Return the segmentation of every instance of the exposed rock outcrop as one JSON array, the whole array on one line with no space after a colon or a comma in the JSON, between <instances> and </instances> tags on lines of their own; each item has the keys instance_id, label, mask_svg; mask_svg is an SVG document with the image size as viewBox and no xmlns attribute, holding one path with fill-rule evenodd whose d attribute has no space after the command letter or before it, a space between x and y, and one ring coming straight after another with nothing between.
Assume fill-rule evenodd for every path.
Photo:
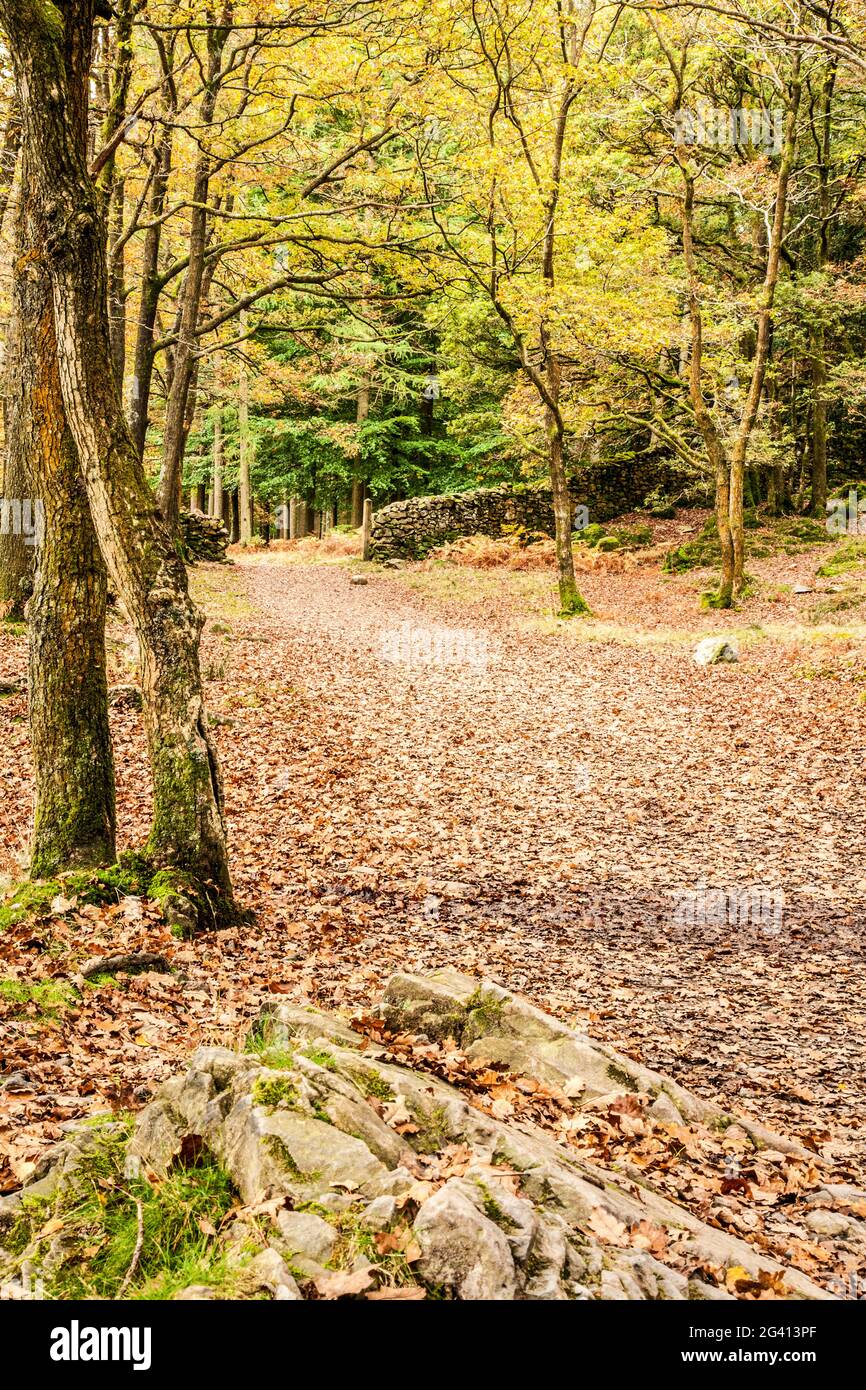
<instances>
[{"instance_id":1,"label":"exposed rock outcrop","mask_svg":"<svg viewBox=\"0 0 866 1390\"><path fill-rule=\"evenodd\" d=\"M392 1053L336 1016L279 1003L265 1012L244 1054L215 1047L199 1049L186 1072L169 1082L139 1116L126 1150L126 1179L163 1179L203 1148L225 1169L242 1203L223 1237L244 1291L255 1288L281 1300L313 1297L453 1297L465 1300L548 1300L729 1298L726 1270L771 1288L778 1297L823 1298L829 1296L799 1271L785 1267L751 1245L707 1224L638 1177L600 1168L528 1121L495 1118L437 1075L394 1061ZM465 1053L584 1099L613 1092L646 1095L670 1122L727 1123L732 1118L665 1077L577 1033L501 987L444 970L422 977L398 974L390 981L380 1011L382 1025L402 1033L457 1040ZM4 1203L7 1219L28 1192L50 1193L72 1178L94 1135L72 1133L39 1170L37 1184ZM754 1145L798 1147L751 1125ZM195 1284L175 1296L193 1300L218 1296L208 1284Z\"/></svg>"}]
</instances>

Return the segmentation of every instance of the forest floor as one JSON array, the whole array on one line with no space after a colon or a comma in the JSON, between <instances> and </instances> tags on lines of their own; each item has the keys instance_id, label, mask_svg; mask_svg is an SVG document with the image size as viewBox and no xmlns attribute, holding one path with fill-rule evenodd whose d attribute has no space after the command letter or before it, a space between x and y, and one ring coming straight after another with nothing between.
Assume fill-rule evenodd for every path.
<instances>
[{"instance_id":1,"label":"forest floor","mask_svg":"<svg viewBox=\"0 0 866 1390\"><path fill-rule=\"evenodd\" d=\"M812 545L755 559L753 594L731 613L700 609L709 571L663 576L656 555L595 557L579 577L594 618L563 623L556 619L552 573L428 561L391 570L362 564L352 555L307 543L195 569L193 588L207 615L203 663L224 769L237 896L256 913L253 925L180 943L167 934L152 906L128 900L106 910L61 900L47 919L0 932L0 1073L20 1077L0 1098L0 1169L14 1186L65 1119L108 1107L141 1105L199 1042L239 1044L263 1001L277 994L346 1012L363 1011L393 972L449 965L499 981L567 1021L724 1104L800 1140L832 1163L837 1178L866 1187L866 1108L864 942L866 919L866 611L863 561L839 582L815 576L836 545ZM25 695L0 698L0 874L21 877L31 811ZM113 710L121 843L134 846L146 837L149 803L140 714ZM758 886L783 906L772 918L738 924L677 920L676 903L710 888L729 896ZM108 980L70 996L64 986L85 957L130 948L164 951L176 972ZM695 642L712 632L737 638L740 662L701 669L691 660ZM27 666L25 635L8 629L0 639L0 679L21 678ZM129 636L117 620L110 632L114 680L131 680ZM658 525L660 545L692 533L703 516Z\"/></svg>"}]
</instances>

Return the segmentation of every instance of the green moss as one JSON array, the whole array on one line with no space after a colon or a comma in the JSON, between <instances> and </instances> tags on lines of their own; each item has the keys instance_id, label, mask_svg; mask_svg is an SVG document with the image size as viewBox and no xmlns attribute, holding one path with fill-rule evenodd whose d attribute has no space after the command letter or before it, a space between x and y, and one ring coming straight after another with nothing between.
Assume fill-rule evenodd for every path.
<instances>
[{"instance_id":1,"label":"green moss","mask_svg":"<svg viewBox=\"0 0 866 1390\"><path fill-rule=\"evenodd\" d=\"M483 1182L478 1181L477 1185L481 1193L485 1215L501 1229L506 1232L512 1232L518 1229L517 1225L503 1210L496 1201L489 1189Z\"/></svg>"},{"instance_id":2,"label":"green moss","mask_svg":"<svg viewBox=\"0 0 866 1390\"><path fill-rule=\"evenodd\" d=\"M261 1106L272 1109L282 1105L295 1106L300 1098L296 1087L288 1078L276 1077L260 1077L255 1081L252 1092L252 1100L254 1105Z\"/></svg>"},{"instance_id":3,"label":"green moss","mask_svg":"<svg viewBox=\"0 0 866 1390\"><path fill-rule=\"evenodd\" d=\"M706 520L697 537L667 552L661 569L666 573L682 573L694 568L710 567L720 563L721 555L715 517L710 515Z\"/></svg>"},{"instance_id":4,"label":"green moss","mask_svg":"<svg viewBox=\"0 0 866 1390\"><path fill-rule=\"evenodd\" d=\"M866 563L866 540L858 540L853 538L843 543L817 570L817 574L822 577L833 577L855 570L861 565Z\"/></svg>"},{"instance_id":5,"label":"green moss","mask_svg":"<svg viewBox=\"0 0 866 1390\"><path fill-rule=\"evenodd\" d=\"M289 1069L295 1067L294 1051L280 1041L275 1041L275 1034L272 1020L266 1017L258 1020L247 1036L244 1047L244 1052L258 1055L268 1068L274 1070Z\"/></svg>"},{"instance_id":6,"label":"green moss","mask_svg":"<svg viewBox=\"0 0 866 1390\"><path fill-rule=\"evenodd\" d=\"M19 980L0 980L0 999L14 1006L19 1005L22 1011L32 1012L28 1006L34 1006L38 1016L49 1019L56 1019L66 1010L75 1006L79 1001L79 996L75 988L66 982L49 980L33 984L29 984Z\"/></svg>"},{"instance_id":7,"label":"green moss","mask_svg":"<svg viewBox=\"0 0 866 1390\"><path fill-rule=\"evenodd\" d=\"M392 1102L395 1098L395 1094L392 1088L378 1072L366 1071L353 1072L352 1078L366 1098L374 1097L385 1102Z\"/></svg>"},{"instance_id":8,"label":"green moss","mask_svg":"<svg viewBox=\"0 0 866 1390\"><path fill-rule=\"evenodd\" d=\"M406 1136L414 1148L421 1153L438 1153L449 1142L450 1136L446 1111L443 1105L435 1105L427 1112L414 1112L413 1119L419 1127L419 1134Z\"/></svg>"},{"instance_id":9,"label":"green moss","mask_svg":"<svg viewBox=\"0 0 866 1390\"><path fill-rule=\"evenodd\" d=\"M0 909L0 929L32 916L36 918L50 915L52 902L59 897L85 904L100 906L112 904L129 895L148 896L153 871L145 859L137 855L124 855L113 865L98 869L76 870L53 877L26 879L8 892Z\"/></svg>"},{"instance_id":10,"label":"green moss","mask_svg":"<svg viewBox=\"0 0 866 1390\"><path fill-rule=\"evenodd\" d=\"M467 1002L466 1006L474 1035L479 1036L489 1032L495 1032L501 1025L504 1002L490 995L485 995L479 987Z\"/></svg>"},{"instance_id":11,"label":"green moss","mask_svg":"<svg viewBox=\"0 0 866 1390\"><path fill-rule=\"evenodd\" d=\"M630 1074L615 1064L609 1064L607 1068L607 1074L611 1080L625 1089L632 1092L636 1092L640 1089L637 1084Z\"/></svg>"},{"instance_id":12,"label":"green moss","mask_svg":"<svg viewBox=\"0 0 866 1390\"><path fill-rule=\"evenodd\" d=\"M314 1182L320 1175L317 1171L305 1172L299 1168L286 1144L277 1134L268 1134L263 1137L262 1143L270 1156L286 1173L301 1182Z\"/></svg>"}]
</instances>

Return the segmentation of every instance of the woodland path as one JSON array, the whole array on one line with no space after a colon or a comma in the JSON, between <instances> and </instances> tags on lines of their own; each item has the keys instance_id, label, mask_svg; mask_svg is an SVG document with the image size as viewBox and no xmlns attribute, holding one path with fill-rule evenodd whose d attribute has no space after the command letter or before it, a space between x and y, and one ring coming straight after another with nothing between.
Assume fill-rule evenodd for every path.
<instances>
[{"instance_id":1,"label":"woodland path","mask_svg":"<svg viewBox=\"0 0 866 1390\"><path fill-rule=\"evenodd\" d=\"M641 648L525 633L510 612L492 604L430 607L397 579L379 576L356 588L339 569L250 566L243 577L265 643L254 659L276 684L289 678L298 696L281 730L272 728L268 765L260 768L261 831L274 848L273 866L286 875L287 916L306 921L325 955L312 969L318 998L341 1005L402 962L411 968L450 962L485 971L688 1082L827 1143L831 1108L853 1128L832 1131L846 1151L863 1123L863 928L866 923L866 808L857 790L866 748L866 717L834 707L833 688L795 679L785 654L771 643L745 652L740 665L701 671L690 662L690 646ZM705 885L729 888L759 884L785 891L781 930L772 938L760 927L677 926L672 920L674 893ZM467 629L487 641L487 668L396 665L382 659L383 634L405 625ZM312 875L321 894L316 915L304 910L303 874Z\"/></svg>"}]
</instances>

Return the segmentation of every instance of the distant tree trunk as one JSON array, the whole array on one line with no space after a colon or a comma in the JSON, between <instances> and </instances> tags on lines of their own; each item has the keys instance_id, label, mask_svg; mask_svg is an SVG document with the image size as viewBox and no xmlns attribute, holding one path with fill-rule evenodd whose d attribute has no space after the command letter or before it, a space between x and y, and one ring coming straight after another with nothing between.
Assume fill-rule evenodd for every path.
<instances>
[{"instance_id":1,"label":"distant tree trunk","mask_svg":"<svg viewBox=\"0 0 866 1390\"><path fill-rule=\"evenodd\" d=\"M745 586L745 541L743 511L743 480L748 446L758 415L769 354L772 330L772 314L779 273L787 207L788 186L796 151L796 126L800 97L800 55L795 57L791 101L786 115L785 132L776 183L776 198L767 250L766 270L759 303L755 351L752 366L752 374L740 423L731 451L729 508L730 526L734 549L734 593L741 594Z\"/></svg>"},{"instance_id":2,"label":"distant tree trunk","mask_svg":"<svg viewBox=\"0 0 866 1390\"><path fill-rule=\"evenodd\" d=\"M3 133L2 142L0 142L0 231L5 218L15 180L15 176L21 137L21 125L17 102L13 102Z\"/></svg>"},{"instance_id":3,"label":"distant tree trunk","mask_svg":"<svg viewBox=\"0 0 866 1390\"><path fill-rule=\"evenodd\" d=\"M363 519L364 485L363 480L357 476L352 479L351 502L351 525L357 529L361 527ZM359 426L365 422L369 415L369 403L370 389L368 381L360 385L357 395L356 419Z\"/></svg>"},{"instance_id":4,"label":"distant tree trunk","mask_svg":"<svg viewBox=\"0 0 866 1390\"><path fill-rule=\"evenodd\" d=\"M234 916L226 847L219 763L204 710L198 653L202 619L189 598L185 568L168 533L155 514L153 497L125 420L113 374L108 324L104 225L96 193L87 169L85 139L72 118L77 107L75 81L86 93L94 0L71 0L65 10L66 32L59 26L56 8L39 0L0 0L0 16L15 69L23 126L31 160L30 195L46 228L45 249L50 273L62 398L83 471L91 513L107 569L132 619L141 650L144 717L152 771L154 808L148 851L156 865L175 871L175 882L184 881L185 893L176 895L182 918L193 904L199 920L218 922ZM66 58L71 64L72 81L67 79Z\"/></svg>"},{"instance_id":5,"label":"distant tree trunk","mask_svg":"<svg viewBox=\"0 0 866 1390\"><path fill-rule=\"evenodd\" d=\"M0 615L14 621L23 621L27 601L33 589L34 551L23 532L21 518L24 501L31 505L35 502L31 453L25 431L18 417L22 407L18 389L26 361L34 346L32 326L22 321L13 307L5 353L4 426L5 446L0 493L3 503L0 518Z\"/></svg>"},{"instance_id":6,"label":"distant tree trunk","mask_svg":"<svg viewBox=\"0 0 866 1390\"><path fill-rule=\"evenodd\" d=\"M18 433L12 401L18 373L16 362L22 328L13 310L12 320L5 333L5 348L3 366L3 427L5 450L0 469L0 496L6 500L30 498L32 493L28 451L17 439ZM25 603L32 586L33 553L20 533L16 534L9 514L5 513L0 522L0 614L16 621L23 620ZM17 101L13 101L0 144L0 232L4 222L15 180L21 140L21 124Z\"/></svg>"},{"instance_id":7,"label":"distant tree trunk","mask_svg":"<svg viewBox=\"0 0 866 1390\"><path fill-rule=\"evenodd\" d=\"M129 425L139 457L143 459L149 418L149 406L155 356L155 333L158 304L164 285L159 266L163 219L172 166L174 126L172 118L176 108L176 98L172 72L173 49L164 44L156 31L153 35L163 68L164 79L161 91L162 108L165 118L160 130L153 156L155 169L148 205L148 223L142 247L141 278L133 370L129 404Z\"/></svg>"},{"instance_id":8,"label":"distant tree trunk","mask_svg":"<svg viewBox=\"0 0 866 1390\"><path fill-rule=\"evenodd\" d=\"M811 511L816 518L823 518L826 514L828 487L827 448L827 403L825 394L828 378L826 360L825 331L820 325L813 330L810 341L811 355L811 380L813 396L812 410L811 451Z\"/></svg>"},{"instance_id":9,"label":"distant tree trunk","mask_svg":"<svg viewBox=\"0 0 866 1390\"><path fill-rule=\"evenodd\" d=\"M703 439L715 480L715 513L721 553L722 570L718 595L715 600L719 607L728 608L733 603L734 580L734 545L730 520L730 469L726 451L704 396L702 380L703 353L702 318L699 299L693 228L694 202L694 180L683 166L682 171L685 183L682 224L682 238L688 281L688 302L690 327L689 394L697 425Z\"/></svg>"},{"instance_id":10,"label":"distant tree trunk","mask_svg":"<svg viewBox=\"0 0 866 1390\"><path fill-rule=\"evenodd\" d=\"M825 326L819 321L810 332L810 360L812 392L811 471L811 509L814 516L823 519L826 514L828 485L827 470L827 408L826 391L828 376ZM819 208L819 221L815 262L817 271L824 273L830 256L830 227L834 209L830 191L832 125L831 114L838 66L834 57L830 62L824 76L817 105L810 115L818 149L817 171Z\"/></svg>"},{"instance_id":11,"label":"distant tree trunk","mask_svg":"<svg viewBox=\"0 0 866 1390\"><path fill-rule=\"evenodd\" d=\"M115 376L120 391L123 387L126 355L126 316L124 292L125 258L121 242L124 223L124 180L115 181L112 191L109 225L109 242L112 249L109 261L109 317L111 350Z\"/></svg>"},{"instance_id":12,"label":"distant tree trunk","mask_svg":"<svg viewBox=\"0 0 866 1390\"><path fill-rule=\"evenodd\" d=\"M201 512L206 512L206 492L204 484L197 484L194 489L194 508Z\"/></svg>"},{"instance_id":13,"label":"distant tree trunk","mask_svg":"<svg viewBox=\"0 0 866 1390\"><path fill-rule=\"evenodd\" d=\"M162 468L158 493L160 509L164 520L172 531L176 528L183 461L188 429L188 400L196 369L196 336L203 297L209 213L208 204L212 162L209 154L201 143L194 173L191 203L187 269L181 293L178 328L170 390L166 406ZM207 72L198 115L200 142L208 140L208 128L213 120L219 91L223 52L230 32L228 28L211 27L207 32Z\"/></svg>"},{"instance_id":14,"label":"distant tree trunk","mask_svg":"<svg viewBox=\"0 0 866 1390\"><path fill-rule=\"evenodd\" d=\"M230 544L236 544L239 542L240 532L240 517L239 490L236 488L231 491L231 511Z\"/></svg>"},{"instance_id":15,"label":"distant tree trunk","mask_svg":"<svg viewBox=\"0 0 866 1390\"><path fill-rule=\"evenodd\" d=\"M572 548L572 506L564 463L562 424L549 407L546 412L548 435L548 455L555 528L555 542L561 615L584 612L586 606L577 589ZM559 363L551 352L547 367L547 385L552 399L558 404L561 380Z\"/></svg>"},{"instance_id":16,"label":"distant tree trunk","mask_svg":"<svg viewBox=\"0 0 866 1390\"><path fill-rule=\"evenodd\" d=\"M222 407L217 405L214 409L213 422L213 449L212 498L212 514L216 517L221 518L223 514L223 456Z\"/></svg>"},{"instance_id":17,"label":"distant tree trunk","mask_svg":"<svg viewBox=\"0 0 866 1390\"><path fill-rule=\"evenodd\" d=\"M366 498L363 506L362 529L362 559L367 562L371 557L372 527L373 512L371 498Z\"/></svg>"},{"instance_id":18,"label":"distant tree trunk","mask_svg":"<svg viewBox=\"0 0 866 1390\"><path fill-rule=\"evenodd\" d=\"M239 446L239 491L240 543L244 545L249 544L252 538L253 522L253 501L251 485L249 417L249 382L246 362L241 365L239 385L238 418ZM242 333L245 332L246 324L242 315Z\"/></svg>"}]
</instances>

